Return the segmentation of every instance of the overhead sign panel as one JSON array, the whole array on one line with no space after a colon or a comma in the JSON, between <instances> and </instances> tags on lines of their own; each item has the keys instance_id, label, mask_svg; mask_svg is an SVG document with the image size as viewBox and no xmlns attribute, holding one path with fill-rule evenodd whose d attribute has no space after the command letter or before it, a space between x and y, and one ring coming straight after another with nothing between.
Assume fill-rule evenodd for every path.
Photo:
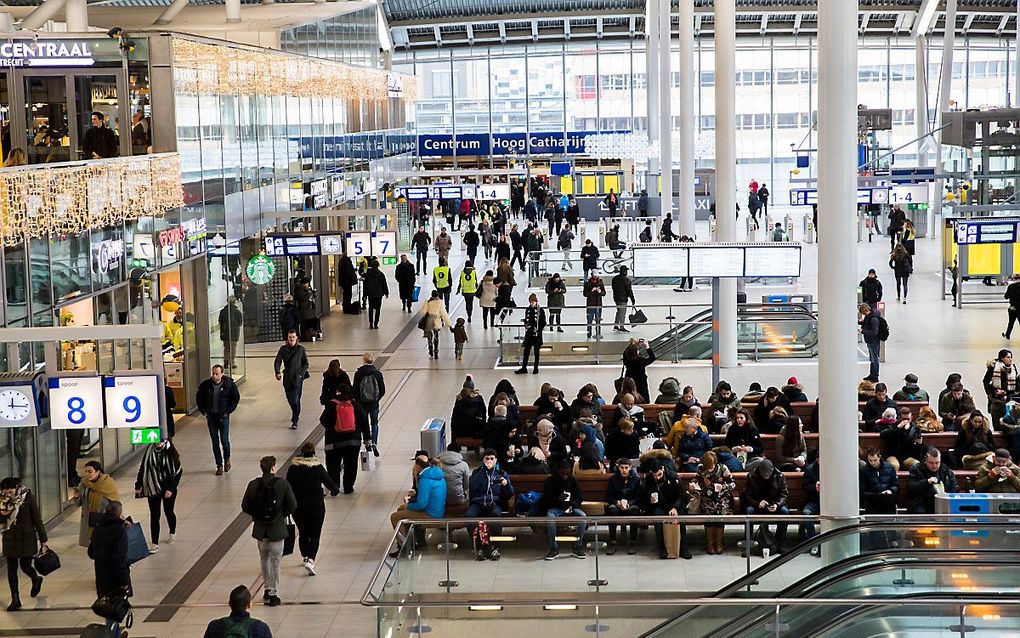
<instances>
[{"instance_id":1,"label":"overhead sign panel","mask_svg":"<svg viewBox=\"0 0 1020 638\"><path fill-rule=\"evenodd\" d=\"M970 220L956 222L955 236L957 244L963 245L1004 243L1015 243L1017 239L1017 221L1011 221L990 219L988 220Z\"/></svg>"},{"instance_id":2,"label":"overhead sign panel","mask_svg":"<svg viewBox=\"0 0 1020 638\"><path fill-rule=\"evenodd\" d=\"M104 411L102 379L97 377L49 377L48 382L51 423L52 429L71 429L102 428L104 424Z\"/></svg>"},{"instance_id":3,"label":"overhead sign panel","mask_svg":"<svg viewBox=\"0 0 1020 638\"><path fill-rule=\"evenodd\" d=\"M159 428L160 424L159 413L159 385L156 375L141 375L137 376L104 376L103 381L104 396L106 409L106 426L114 428Z\"/></svg>"},{"instance_id":4,"label":"overhead sign panel","mask_svg":"<svg viewBox=\"0 0 1020 638\"><path fill-rule=\"evenodd\" d=\"M712 278L749 277L799 277L801 270L801 245L788 243L769 244L732 244L634 245L634 277L708 277Z\"/></svg>"}]
</instances>

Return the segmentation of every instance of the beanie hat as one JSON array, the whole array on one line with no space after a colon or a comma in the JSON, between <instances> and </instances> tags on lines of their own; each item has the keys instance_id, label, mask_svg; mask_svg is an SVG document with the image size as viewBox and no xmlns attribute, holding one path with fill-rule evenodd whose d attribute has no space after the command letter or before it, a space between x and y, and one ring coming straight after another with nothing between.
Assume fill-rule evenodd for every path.
<instances>
[{"instance_id":1,"label":"beanie hat","mask_svg":"<svg viewBox=\"0 0 1020 638\"><path fill-rule=\"evenodd\" d=\"M798 380L795 376L791 376L788 380L787 383L789 385L796 385L798 384Z\"/></svg>"},{"instance_id":2,"label":"beanie hat","mask_svg":"<svg viewBox=\"0 0 1020 638\"><path fill-rule=\"evenodd\" d=\"M471 375L467 375L463 384L463 389L473 390L475 389L475 385Z\"/></svg>"}]
</instances>

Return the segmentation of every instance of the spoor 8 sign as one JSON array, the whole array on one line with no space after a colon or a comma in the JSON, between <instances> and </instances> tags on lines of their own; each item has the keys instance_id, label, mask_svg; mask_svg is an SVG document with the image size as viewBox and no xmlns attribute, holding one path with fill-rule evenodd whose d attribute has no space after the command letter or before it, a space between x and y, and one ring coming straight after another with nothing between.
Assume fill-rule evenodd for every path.
<instances>
[{"instance_id":1,"label":"spoor 8 sign","mask_svg":"<svg viewBox=\"0 0 1020 638\"><path fill-rule=\"evenodd\" d=\"M107 376L103 378L103 386L106 410L106 426L113 428L157 428L161 425L159 419L158 378L153 375L144 375L140 376Z\"/></svg>"},{"instance_id":2,"label":"spoor 8 sign","mask_svg":"<svg viewBox=\"0 0 1020 638\"><path fill-rule=\"evenodd\" d=\"M51 429L103 428L104 422L102 382L100 377L50 377L48 381L51 423Z\"/></svg>"}]
</instances>

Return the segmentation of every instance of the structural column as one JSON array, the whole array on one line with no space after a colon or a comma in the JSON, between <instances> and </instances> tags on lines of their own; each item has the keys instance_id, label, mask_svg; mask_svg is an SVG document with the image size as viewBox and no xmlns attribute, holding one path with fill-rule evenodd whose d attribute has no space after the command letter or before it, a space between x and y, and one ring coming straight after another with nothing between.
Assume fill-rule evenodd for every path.
<instances>
[{"instance_id":1,"label":"structural column","mask_svg":"<svg viewBox=\"0 0 1020 638\"><path fill-rule=\"evenodd\" d=\"M645 50L646 54L646 108L648 139L649 143L648 169L646 175L646 189L649 196L654 198L658 193L659 160L657 151L659 124L658 116L659 100L659 64L658 47L659 31L658 8L659 4L668 0L646 0L645 28L646 34Z\"/></svg>"},{"instance_id":2,"label":"structural column","mask_svg":"<svg viewBox=\"0 0 1020 638\"><path fill-rule=\"evenodd\" d=\"M694 9L693 0L679 0L679 62L680 84L679 114L680 124L678 134L680 151L679 166L679 200L678 221L679 235L695 236L696 211L694 190L695 164L694 146L695 136L695 119L694 94L699 83L694 73Z\"/></svg>"},{"instance_id":3,"label":"structural column","mask_svg":"<svg viewBox=\"0 0 1020 638\"><path fill-rule=\"evenodd\" d=\"M659 161L661 176L661 200L660 215L663 217L672 210L673 191L672 186L672 83L671 44L672 40L671 19L671 0L659 0L659 71L660 77L659 90Z\"/></svg>"},{"instance_id":4,"label":"structural column","mask_svg":"<svg viewBox=\"0 0 1020 638\"><path fill-rule=\"evenodd\" d=\"M858 0L827 0L819 4L818 59L819 81L818 135L819 295L819 435L821 467L821 512L828 527L837 526L857 517L859 510L857 456L847 452L857 449L857 372L856 275L857 243L847 240L855 235L857 110L857 30L845 26L857 24Z\"/></svg>"},{"instance_id":5,"label":"structural column","mask_svg":"<svg viewBox=\"0 0 1020 638\"><path fill-rule=\"evenodd\" d=\"M88 14L86 0L66 0L65 7L65 20L67 32L75 33L88 31Z\"/></svg>"},{"instance_id":6,"label":"structural column","mask_svg":"<svg viewBox=\"0 0 1020 638\"><path fill-rule=\"evenodd\" d=\"M926 136L930 131L927 112L927 58L925 38L923 34L915 37L915 119L918 159L918 165L923 167L928 165L928 150L930 142Z\"/></svg>"},{"instance_id":7,"label":"structural column","mask_svg":"<svg viewBox=\"0 0 1020 638\"><path fill-rule=\"evenodd\" d=\"M715 68L716 78L715 101L716 206L717 242L732 242L736 240L736 223L735 130L736 126L735 109L735 0L715 0L714 20ZM719 279L719 306L718 310L719 332L719 352L714 354L722 368L737 366L737 283L735 279Z\"/></svg>"},{"instance_id":8,"label":"structural column","mask_svg":"<svg viewBox=\"0 0 1020 638\"><path fill-rule=\"evenodd\" d=\"M935 116L936 129L940 128L943 123L942 114L948 109L951 87L955 39L957 0L946 0L941 73L938 98L935 107L936 111ZM941 215L945 180L940 178L936 183L937 187L933 209L929 209L928 216L928 237L934 237L935 229L934 219ZM936 173L944 173L941 137L941 132L935 134L936 162L935 160Z\"/></svg>"},{"instance_id":9,"label":"structural column","mask_svg":"<svg viewBox=\"0 0 1020 638\"><path fill-rule=\"evenodd\" d=\"M237 23L241 22L241 0L225 0L226 20L227 23Z\"/></svg>"}]
</instances>

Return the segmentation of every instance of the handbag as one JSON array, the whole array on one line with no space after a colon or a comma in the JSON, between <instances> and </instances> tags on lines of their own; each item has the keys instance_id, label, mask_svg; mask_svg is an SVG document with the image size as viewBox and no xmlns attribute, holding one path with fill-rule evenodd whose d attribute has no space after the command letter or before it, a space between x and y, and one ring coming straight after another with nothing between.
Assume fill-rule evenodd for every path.
<instances>
[{"instance_id":1,"label":"handbag","mask_svg":"<svg viewBox=\"0 0 1020 638\"><path fill-rule=\"evenodd\" d=\"M296 534L296 526L292 518L288 515L286 524L288 536L284 539L283 554L285 556L293 554L295 548Z\"/></svg>"},{"instance_id":2,"label":"handbag","mask_svg":"<svg viewBox=\"0 0 1020 638\"><path fill-rule=\"evenodd\" d=\"M362 449L360 453L360 469L365 472L373 472L376 468L376 460L374 455L370 454L368 450Z\"/></svg>"},{"instance_id":3,"label":"handbag","mask_svg":"<svg viewBox=\"0 0 1020 638\"><path fill-rule=\"evenodd\" d=\"M418 329L421 330L425 330L428 317L428 315L423 315L419 320L417 324Z\"/></svg>"},{"instance_id":4,"label":"handbag","mask_svg":"<svg viewBox=\"0 0 1020 638\"><path fill-rule=\"evenodd\" d=\"M132 564L141 560L149 556L149 550L143 529L140 523L132 522L131 526L126 529L127 541L128 546L127 551L127 558L128 564Z\"/></svg>"},{"instance_id":5,"label":"handbag","mask_svg":"<svg viewBox=\"0 0 1020 638\"><path fill-rule=\"evenodd\" d=\"M412 303L416 303L419 301L421 289L421 286L415 286L412 292L411 299Z\"/></svg>"},{"instance_id":6,"label":"handbag","mask_svg":"<svg viewBox=\"0 0 1020 638\"><path fill-rule=\"evenodd\" d=\"M52 573L61 567L61 563L57 554L51 549L47 547L45 551L35 555L33 558L33 564L36 571L41 575L46 576Z\"/></svg>"},{"instance_id":7,"label":"handbag","mask_svg":"<svg viewBox=\"0 0 1020 638\"><path fill-rule=\"evenodd\" d=\"M111 593L99 598L92 604L91 609L95 614L105 619L115 621L119 623L123 621L127 616L130 610L130 604L124 592L120 591L115 593Z\"/></svg>"},{"instance_id":8,"label":"handbag","mask_svg":"<svg viewBox=\"0 0 1020 638\"><path fill-rule=\"evenodd\" d=\"M628 318L632 325L645 323L648 321L647 317L643 311L634 307L634 313L630 314Z\"/></svg>"}]
</instances>

